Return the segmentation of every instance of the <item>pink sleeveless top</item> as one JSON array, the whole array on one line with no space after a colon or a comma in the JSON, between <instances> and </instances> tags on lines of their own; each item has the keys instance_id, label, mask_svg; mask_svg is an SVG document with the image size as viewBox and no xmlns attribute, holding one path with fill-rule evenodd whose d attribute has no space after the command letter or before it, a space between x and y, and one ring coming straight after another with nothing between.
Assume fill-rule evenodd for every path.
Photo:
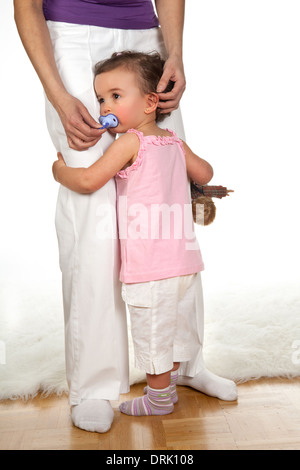
<instances>
[{"instance_id":1,"label":"pink sleeveless top","mask_svg":"<svg viewBox=\"0 0 300 470\"><path fill-rule=\"evenodd\" d=\"M120 281L127 283L137 283L195 273L204 270L203 263L198 243L195 235L185 157L183 146L181 141L173 131L169 131L172 135L167 137L145 136L140 132L130 128L129 132L135 133L139 139L140 146L137 158L133 164L117 173L115 177L117 189L117 203L118 223L121 253L121 260Z\"/></svg>"}]
</instances>

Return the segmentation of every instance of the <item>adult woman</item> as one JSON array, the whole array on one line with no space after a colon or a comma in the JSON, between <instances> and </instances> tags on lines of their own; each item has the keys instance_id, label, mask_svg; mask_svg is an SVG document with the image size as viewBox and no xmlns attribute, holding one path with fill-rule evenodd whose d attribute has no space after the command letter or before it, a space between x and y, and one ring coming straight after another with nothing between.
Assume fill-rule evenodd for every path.
<instances>
[{"instance_id":1,"label":"adult woman","mask_svg":"<svg viewBox=\"0 0 300 470\"><path fill-rule=\"evenodd\" d=\"M157 18L152 7L151 0L141 0L134 2L127 0L59 0L15 0L15 18L20 36L30 59L42 83L46 96L46 111L48 128L56 149L63 153L68 166L89 166L102 154L112 141L111 135L100 130L97 120L99 110L93 87L93 64L110 56L113 52L128 49L146 52L156 50L167 57L165 69L158 91L163 91L170 78L176 83L173 92L159 96L165 100L159 103L164 112L173 112L164 125L175 130L179 136L184 137L180 114L177 108L185 86L182 58L182 38L184 11L184 0L156 0ZM117 400L120 394L128 391L128 362L126 317L118 280L119 262L115 207L115 186L112 180L92 195L80 195L60 187L56 215L56 226L59 244L60 266L62 270L66 341L66 367L73 421L76 426L90 431L105 432L110 428L113 418L113 411L108 400ZM199 339L199 348L194 353L194 358L181 373L193 377L203 370L202 355L202 321L195 319L195 333ZM221 387L226 388L225 396L232 395L232 384L223 382ZM198 318L203 319L200 285ZM206 376L205 385L203 391L208 391Z\"/></svg>"}]
</instances>

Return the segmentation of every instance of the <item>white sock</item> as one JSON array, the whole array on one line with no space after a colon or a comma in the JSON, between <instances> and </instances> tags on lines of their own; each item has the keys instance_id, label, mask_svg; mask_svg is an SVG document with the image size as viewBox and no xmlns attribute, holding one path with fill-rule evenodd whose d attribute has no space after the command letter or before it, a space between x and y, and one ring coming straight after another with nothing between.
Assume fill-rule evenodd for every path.
<instances>
[{"instance_id":1,"label":"white sock","mask_svg":"<svg viewBox=\"0 0 300 470\"><path fill-rule=\"evenodd\" d=\"M82 401L79 405L72 406L71 414L73 422L75 426L84 430L92 432L104 433L109 430L113 421L114 412L108 400L92 399L87 399Z\"/></svg>"},{"instance_id":2,"label":"white sock","mask_svg":"<svg viewBox=\"0 0 300 470\"><path fill-rule=\"evenodd\" d=\"M233 401L237 399L237 391L236 384L232 381L218 376L212 373L206 369L204 369L194 377L182 376L178 376L177 385L183 385L188 386L197 390L207 395L215 397L225 401Z\"/></svg>"}]
</instances>

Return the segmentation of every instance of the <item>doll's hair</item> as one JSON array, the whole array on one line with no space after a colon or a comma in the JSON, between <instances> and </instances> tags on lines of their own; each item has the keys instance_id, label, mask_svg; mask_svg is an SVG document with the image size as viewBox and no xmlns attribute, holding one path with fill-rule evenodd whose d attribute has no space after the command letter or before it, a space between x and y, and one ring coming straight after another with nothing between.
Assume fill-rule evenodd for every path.
<instances>
[{"instance_id":1,"label":"doll's hair","mask_svg":"<svg viewBox=\"0 0 300 470\"><path fill-rule=\"evenodd\" d=\"M163 73L163 70L165 62L157 52L153 52L148 54L144 53L128 51L123 51L125 52L114 53L109 59L99 62L95 65L94 71L95 77L103 73L108 72L120 67L135 73L137 77L140 90L143 94L156 93L157 86ZM171 113L161 114L160 112L160 108L157 108L156 113L156 120L158 123ZM163 93L166 93L172 90L175 82L170 81Z\"/></svg>"},{"instance_id":2,"label":"doll's hair","mask_svg":"<svg viewBox=\"0 0 300 470\"><path fill-rule=\"evenodd\" d=\"M192 210L194 222L197 224L206 226L211 224L214 220L216 215L216 207L211 197L204 196L200 196L197 198L192 200ZM198 210L197 208L198 205Z\"/></svg>"}]
</instances>

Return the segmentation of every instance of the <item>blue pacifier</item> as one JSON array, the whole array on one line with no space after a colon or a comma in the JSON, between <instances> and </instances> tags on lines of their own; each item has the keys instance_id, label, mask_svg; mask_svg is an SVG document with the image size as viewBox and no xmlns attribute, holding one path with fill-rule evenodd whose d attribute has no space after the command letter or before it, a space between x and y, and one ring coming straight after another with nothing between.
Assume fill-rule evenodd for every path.
<instances>
[{"instance_id":1,"label":"blue pacifier","mask_svg":"<svg viewBox=\"0 0 300 470\"><path fill-rule=\"evenodd\" d=\"M100 116L99 119L100 124L102 124L102 127L99 129L113 128L117 127L119 123L118 119L117 118L114 114L109 114L105 116Z\"/></svg>"}]
</instances>

